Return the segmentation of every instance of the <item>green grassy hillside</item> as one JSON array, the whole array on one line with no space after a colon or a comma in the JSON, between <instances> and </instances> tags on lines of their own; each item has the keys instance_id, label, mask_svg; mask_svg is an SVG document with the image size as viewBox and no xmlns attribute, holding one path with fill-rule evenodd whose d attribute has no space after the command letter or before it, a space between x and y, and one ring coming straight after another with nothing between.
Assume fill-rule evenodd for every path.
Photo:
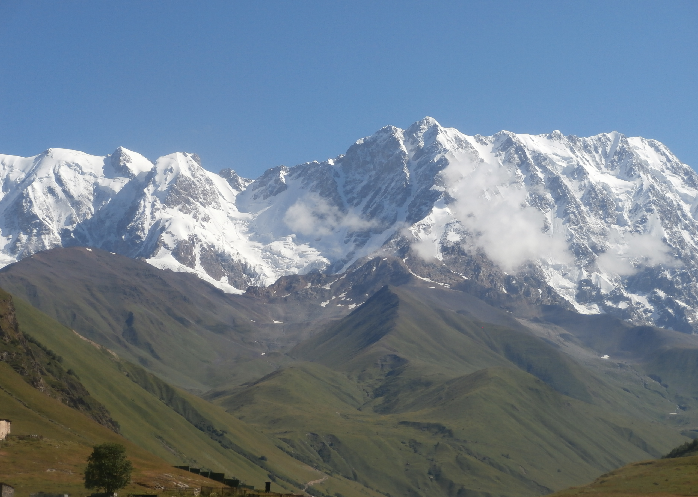
<instances>
[{"instance_id":1,"label":"green grassy hillside","mask_svg":"<svg viewBox=\"0 0 698 497\"><path fill-rule=\"evenodd\" d=\"M288 345L288 340L312 326L305 321L318 318L315 311L324 309L316 303L285 305L283 301L271 306L256 298L228 295L190 274L159 270L146 263L100 250L74 247L41 252L0 270L0 287L31 304L64 325L119 354L123 358L142 366L169 382L192 391L205 391L214 386L240 378L244 381L255 378L241 364L266 352ZM289 329L303 328L292 334Z\"/></svg>"},{"instance_id":2,"label":"green grassy hillside","mask_svg":"<svg viewBox=\"0 0 698 497\"><path fill-rule=\"evenodd\" d=\"M138 366L123 360L107 349L81 337L19 299L15 299L18 322L21 330L35 337L62 356L64 366L71 369L89 391L92 396L104 405L119 424L122 435L140 447L172 464L188 464L236 476L245 482L260 483L271 478L277 490L299 491L307 482L325 478L324 474L287 454L277 446L283 444L204 400L168 385ZM326 481L346 495L359 495L371 492L353 482L337 476L330 476Z\"/></svg>"},{"instance_id":3,"label":"green grassy hillside","mask_svg":"<svg viewBox=\"0 0 698 497\"><path fill-rule=\"evenodd\" d=\"M62 365L119 424L123 436L168 462L205 467L257 483L271 477L278 489L298 490L312 480L314 493L330 495L537 495L584 482L628 462L658 456L698 431L695 359L698 342L692 337L654 328L632 326L608 316L582 316L555 308L528 309L523 317L492 307L472 296L402 276L398 287L385 287L341 320L327 324L323 308L308 292L331 292L343 303L342 284L358 298L368 294L352 288L353 273L340 277L309 275L313 282L290 277L269 288L231 298L188 275L167 272L102 251L75 248L38 254L0 272L0 280L77 331L80 335L17 299L18 321L39 348L63 357ZM380 268L370 267L358 281L369 291ZM215 387L201 398L172 386L172 382L193 392ZM303 336L309 337L288 351Z\"/></svg>"},{"instance_id":4,"label":"green grassy hillside","mask_svg":"<svg viewBox=\"0 0 698 497\"><path fill-rule=\"evenodd\" d=\"M543 339L573 358L587 370L600 377L618 393L613 396L595 399L597 404L624 411L645 419L652 420L678 428L686 435L692 437L698 437L698 336L647 326L635 326L608 315L584 316L560 309L543 308L535 321L527 320L525 324Z\"/></svg>"},{"instance_id":5,"label":"green grassy hillside","mask_svg":"<svg viewBox=\"0 0 698 497\"><path fill-rule=\"evenodd\" d=\"M517 369L503 368L486 369L461 377L401 394L412 399L401 413L380 414L370 409L371 394L358 382L318 364L305 363L292 366L259 381L233 396L218 398L219 402L242 420L271 431L286 443L295 456L328 472L335 472L395 495L457 495L458 491L495 493L501 495L536 495L588 480L630 460L656 455L681 438L678 434L660 426L609 413L598 407L561 395L538 379Z\"/></svg>"},{"instance_id":6,"label":"green grassy hillside","mask_svg":"<svg viewBox=\"0 0 698 497\"><path fill-rule=\"evenodd\" d=\"M639 389L633 373L590 368L587 364L582 365L558 346L536 337L516 322L496 325L475 319L470 313L458 308L454 301L443 307L433 301L426 305L422 296L423 288L405 286L397 288L386 288L376 294L360 308L330 328L295 347L290 354L300 359L317 362L347 373L365 384L380 386L373 404L384 403L383 410L397 409L405 402L396 400L404 389L410 390L412 384L420 388L428 386L432 378L452 378L488 367L516 367L537 377L562 394L649 421L671 422L666 415L674 406L650 385L643 384ZM447 297L459 292L441 292ZM611 366L608 362L597 360L603 366ZM391 408L390 402L398 402Z\"/></svg>"},{"instance_id":7,"label":"green grassy hillside","mask_svg":"<svg viewBox=\"0 0 698 497\"><path fill-rule=\"evenodd\" d=\"M8 363L0 362L0 417L10 419L12 423L12 434L7 440L0 442L0 480L15 487L15 495L21 496L40 491L48 492L57 491L80 495L85 493L82 477L87 457L91 453L93 445L108 442L126 445L127 456L134 464L132 483L124 491L142 493L159 485L171 488L177 483L194 487L213 483L209 480L172 468L170 464L57 400L49 397L30 385Z\"/></svg>"},{"instance_id":8,"label":"green grassy hillside","mask_svg":"<svg viewBox=\"0 0 698 497\"><path fill-rule=\"evenodd\" d=\"M602 475L593 482L584 486L569 488L553 494L556 497L562 497L582 495L603 497L658 496L692 496L698 494L698 456L676 459L664 459L636 462Z\"/></svg>"},{"instance_id":9,"label":"green grassy hillside","mask_svg":"<svg viewBox=\"0 0 698 497\"><path fill-rule=\"evenodd\" d=\"M81 412L106 427L118 433L119 429L118 424L111 417L106 408L93 398L71 369L66 370L62 365L63 358L31 336L19 331L13 300L8 293L0 288L0 359L11 367L30 385L47 395Z\"/></svg>"},{"instance_id":10,"label":"green grassy hillside","mask_svg":"<svg viewBox=\"0 0 698 497\"><path fill-rule=\"evenodd\" d=\"M583 486L566 489L555 494L555 496L571 496L576 495L621 496L653 495L660 496L670 495L675 496L694 495L698 494L698 440L694 440L676 447L660 459L636 462L602 475L590 484Z\"/></svg>"},{"instance_id":11,"label":"green grassy hillside","mask_svg":"<svg viewBox=\"0 0 698 497\"><path fill-rule=\"evenodd\" d=\"M629 461L660 455L683 439L676 431L651 420L630 416L638 397L598 378L551 345L523 331L482 322L450 309L421 303L411 288L385 288L340 322L294 348L290 355L303 360L238 389L217 392L209 397L241 419L276 434L299 459L394 495L538 495L586 481Z\"/></svg>"}]
</instances>

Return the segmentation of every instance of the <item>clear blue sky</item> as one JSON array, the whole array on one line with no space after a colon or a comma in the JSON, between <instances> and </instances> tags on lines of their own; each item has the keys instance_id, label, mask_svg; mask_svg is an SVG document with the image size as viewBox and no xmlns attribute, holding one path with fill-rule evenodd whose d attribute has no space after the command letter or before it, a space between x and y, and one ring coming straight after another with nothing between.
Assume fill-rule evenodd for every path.
<instances>
[{"instance_id":1,"label":"clear blue sky","mask_svg":"<svg viewBox=\"0 0 698 497\"><path fill-rule=\"evenodd\" d=\"M583 137L615 129L629 136L643 136L663 141L683 161L698 168L698 1L380 1L137 1L0 0L0 153L31 156L51 147L71 148L105 156L121 145L153 158L177 151L196 152L210 171L230 167L249 177L257 177L267 167L329 158L345 152L354 141L388 124L404 127L427 115L469 134L491 134L503 129L524 133L546 133L556 129Z\"/></svg>"}]
</instances>

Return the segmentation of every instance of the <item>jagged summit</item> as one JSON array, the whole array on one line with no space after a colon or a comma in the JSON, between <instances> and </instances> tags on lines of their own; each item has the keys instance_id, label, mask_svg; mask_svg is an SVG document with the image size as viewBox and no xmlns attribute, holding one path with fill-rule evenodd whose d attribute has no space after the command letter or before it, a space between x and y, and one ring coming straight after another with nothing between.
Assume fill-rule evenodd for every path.
<instances>
[{"instance_id":1,"label":"jagged summit","mask_svg":"<svg viewBox=\"0 0 698 497\"><path fill-rule=\"evenodd\" d=\"M152 169L153 165L147 158L135 152L120 146L109 156L109 162L116 173L132 178L141 174L144 174L148 172Z\"/></svg>"},{"instance_id":2,"label":"jagged summit","mask_svg":"<svg viewBox=\"0 0 698 497\"><path fill-rule=\"evenodd\" d=\"M698 328L698 229L698 175L656 140L625 136L616 131L589 137L566 136L559 131L534 136L503 131L491 136L467 136L427 116L404 130L390 125L350 146L346 153L331 160L271 168L254 181L242 178L230 169L216 174L203 169L197 155L179 152L152 161L121 146L105 158L57 148L29 158L0 155L0 264L8 264L41 250L59 246L86 245L144 259L159 267L191 272L228 292L242 292L250 285L269 285L281 276L319 270L340 273L361 258L378 254L398 256L417 275L451 287L475 283L535 303L564 302L582 313L610 312L628 319L691 331Z\"/></svg>"}]
</instances>

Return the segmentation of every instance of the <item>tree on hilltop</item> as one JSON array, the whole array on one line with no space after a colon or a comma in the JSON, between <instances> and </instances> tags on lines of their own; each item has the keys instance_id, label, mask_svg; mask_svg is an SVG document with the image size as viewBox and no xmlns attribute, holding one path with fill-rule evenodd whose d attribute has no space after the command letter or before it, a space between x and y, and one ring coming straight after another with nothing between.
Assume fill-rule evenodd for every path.
<instances>
[{"instance_id":1,"label":"tree on hilltop","mask_svg":"<svg viewBox=\"0 0 698 497\"><path fill-rule=\"evenodd\" d=\"M103 489L105 493L112 494L130 483L131 472L133 468L131 463L126 457L124 445L113 443L107 443L95 446L92 453L88 458L84 477L86 489Z\"/></svg>"}]
</instances>

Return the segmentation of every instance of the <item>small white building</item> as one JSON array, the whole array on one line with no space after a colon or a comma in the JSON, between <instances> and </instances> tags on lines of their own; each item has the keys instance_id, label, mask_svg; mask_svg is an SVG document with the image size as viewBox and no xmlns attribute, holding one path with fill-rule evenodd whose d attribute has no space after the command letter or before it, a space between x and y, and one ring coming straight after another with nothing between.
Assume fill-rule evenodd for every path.
<instances>
[{"instance_id":1,"label":"small white building","mask_svg":"<svg viewBox=\"0 0 698 497\"><path fill-rule=\"evenodd\" d=\"M11 421L8 419L0 419L0 441L4 440L8 434L10 434L11 425Z\"/></svg>"},{"instance_id":2,"label":"small white building","mask_svg":"<svg viewBox=\"0 0 698 497\"><path fill-rule=\"evenodd\" d=\"M0 497L14 497L14 488L11 486L0 482Z\"/></svg>"}]
</instances>

